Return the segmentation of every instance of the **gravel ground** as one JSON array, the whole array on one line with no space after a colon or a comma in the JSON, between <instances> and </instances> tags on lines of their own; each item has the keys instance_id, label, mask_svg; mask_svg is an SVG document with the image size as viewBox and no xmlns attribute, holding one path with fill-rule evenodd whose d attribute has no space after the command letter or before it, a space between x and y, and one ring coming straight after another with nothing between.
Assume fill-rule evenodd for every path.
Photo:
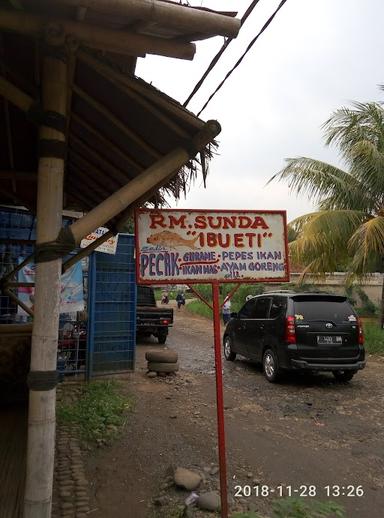
<instances>
[{"instance_id":1,"label":"gravel ground","mask_svg":"<svg viewBox=\"0 0 384 518\"><path fill-rule=\"evenodd\" d=\"M317 500L328 500L325 487L331 485L344 486L341 492L354 494L354 487L363 486L364 496L341 496L331 498L346 507L348 518L382 518L384 505L384 488L383 459L384 455L383 378L384 363L382 358L371 357L365 370L357 374L351 383L338 383L328 374L313 376L289 376L280 384L272 385L265 380L258 366L243 359L224 363L224 377L228 486L231 509L256 509L265 516L279 491L297 496L303 485L315 485ZM145 351L163 349L151 338L137 346L137 372L122 377L123 388L135 398L135 407L120 439L111 446L97 450L88 457L87 469L92 491L91 511L94 518L152 518L172 518L177 516L189 492L176 489L172 480L173 469L180 466L200 472L204 479L197 493L218 489L215 394L212 325L208 320L190 315L184 308L175 312L175 325L170 333L167 346L178 351L181 370L174 376L150 379L146 376ZM257 497L255 488L263 484L271 489L268 497ZM244 486L251 486L251 497L242 496ZM206 516L200 511L193 511L192 516ZM284 490L276 489L282 483Z\"/></svg>"}]
</instances>

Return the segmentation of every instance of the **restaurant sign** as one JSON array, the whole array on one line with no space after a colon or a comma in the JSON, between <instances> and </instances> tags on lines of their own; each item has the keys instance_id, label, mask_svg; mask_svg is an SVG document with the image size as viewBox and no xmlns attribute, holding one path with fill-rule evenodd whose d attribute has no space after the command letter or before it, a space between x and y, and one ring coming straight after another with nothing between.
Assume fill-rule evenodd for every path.
<instances>
[{"instance_id":1,"label":"restaurant sign","mask_svg":"<svg viewBox=\"0 0 384 518\"><path fill-rule=\"evenodd\" d=\"M117 248L118 240L118 235L110 237L95 249L95 251L110 254L115 256ZM108 228L103 227L99 227L92 233L83 238L80 244L80 248L85 248L93 242L109 231Z\"/></svg>"},{"instance_id":2,"label":"restaurant sign","mask_svg":"<svg viewBox=\"0 0 384 518\"><path fill-rule=\"evenodd\" d=\"M202 210L140 209L135 212L136 254L137 282L142 284L175 283L240 282L258 281L263 282L285 282L289 280L286 226L286 211L238 211L220 210L206 211Z\"/></svg>"}]
</instances>

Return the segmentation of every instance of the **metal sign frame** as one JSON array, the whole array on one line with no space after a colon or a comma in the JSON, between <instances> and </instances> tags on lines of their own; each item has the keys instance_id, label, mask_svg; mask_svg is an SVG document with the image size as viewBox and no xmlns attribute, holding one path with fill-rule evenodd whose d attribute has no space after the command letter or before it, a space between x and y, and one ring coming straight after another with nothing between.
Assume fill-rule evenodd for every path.
<instances>
[{"instance_id":1,"label":"metal sign frame","mask_svg":"<svg viewBox=\"0 0 384 518\"><path fill-rule=\"evenodd\" d=\"M135 229L136 251L136 276L138 284L154 284L158 285L163 284L209 284L213 282L228 283L245 283L250 284L264 282L268 283L277 282L289 282L289 264L288 257L287 224L286 211L272 210L218 210L196 209L137 209L135 212ZM160 215L169 213L188 214L193 214L214 216L217 214L221 214L245 216L251 214L256 217L264 215L281 215L284 235L282 237L283 242L284 260L284 275L277 277L255 276L244 278L238 277L225 279L221 277L201 278L193 278L181 275L177 280L163 279L157 277L154 279L146 279L142 278L140 270L140 259L141 253L139 239L139 219L140 215L146 213L151 213ZM189 229L192 227L188 224Z\"/></svg>"},{"instance_id":2,"label":"metal sign frame","mask_svg":"<svg viewBox=\"0 0 384 518\"><path fill-rule=\"evenodd\" d=\"M221 348L220 312L221 309L219 283L232 283L236 284L245 283L249 284L256 283L289 282L289 263L287 233L286 211L277 211L267 210L263 211L231 210L174 209L136 209L135 214L136 272L137 284L185 284L189 285L198 284L211 284L212 290L212 307L207 301L200 297L213 311L214 343L216 391L217 425L219 468L220 483L221 517L228 518L228 504L226 458L224 408ZM141 255L138 217L144 212L158 213L159 217L163 213L194 213L214 215L218 213L227 214L281 215L283 224L283 247L285 255L284 262L284 273L283 277L261 278L236 278L225 279L221 278L192 279L181 276L176 279L143 279L140 274L140 259ZM192 236L193 226L190 221L185 228L190 231L188 236ZM229 297L233 294L235 290L231 291ZM182 238L184 243L188 241Z\"/></svg>"}]
</instances>

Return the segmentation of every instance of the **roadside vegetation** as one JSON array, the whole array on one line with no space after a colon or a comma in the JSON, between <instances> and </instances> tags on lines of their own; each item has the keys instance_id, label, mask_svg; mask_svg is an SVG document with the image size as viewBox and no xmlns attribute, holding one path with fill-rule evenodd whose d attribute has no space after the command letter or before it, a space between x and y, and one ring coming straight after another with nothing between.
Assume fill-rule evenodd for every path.
<instances>
[{"instance_id":1,"label":"roadside vegetation","mask_svg":"<svg viewBox=\"0 0 384 518\"><path fill-rule=\"evenodd\" d=\"M265 288L263 284L241 284L231 298L231 312L238 312L245 302L248 295L257 295L263 293ZM190 302L186 305L186 310L206 318L212 318L212 310L202 301L196 298L197 299ZM212 293L210 285L204 284L195 285L194 288L205 300L212 304ZM220 301L222 304L225 298L236 286L235 284L230 283L221 285ZM192 297L196 297L196 295L192 293Z\"/></svg>"},{"instance_id":2,"label":"roadside vegetation","mask_svg":"<svg viewBox=\"0 0 384 518\"><path fill-rule=\"evenodd\" d=\"M384 242L384 177L383 173L384 153L384 106L376 101L367 103L354 103L352 108L343 107L335 111L323 126L326 145L334 145L339 149L341 159L347 166L345 170L324 162L307 157L288 158L286 167L270 179L288 181L291 190L299 194L305 193L319 206L316 211L299 217L290 223L291 231L290 253L294 262L303 266L303 275L309 272L324 274L328 272L347 271L350 280L361 277L372 272L383 272ZM380 308L384 310L384 300Z\"/></svg>"},{"instance_id":3,"label":"roadside vegetation","mask_svg":"<svg viewBox=\"0 0 384 518\"><path fill-rule=\"evenodd\" d=\"M333 501L323 502L311 499L289 498L280 498L282 499L274 500L272 507L272 513L268 518L342 518L346 516L344 508L339 504ZM243 513L236 513L231 515L231 518L266 518L255 512L247 512Z\"/></svg>"},{"instance_id":4,"label":"roadside vegetation","mask_svg":"<svg viewBox=\"0 0 384 518\"><path fill-rule=\"evenodd\" d=\"M365 322L364 326L365 348L367 353L372 354L379 354L384 355L384 330L378 327L377 324L370 322Z\"/></svg>"},{"instance_id":5,"label":"roadside vegetation","mask_svg":"<svg viewBox=\"0 0 384 518\"><path fill-rule=\"evenodd\" d=\"M65 394L65 389L70 387L64 387L64 396L58 405L57 414L59 423L71 425L78 429L79 435L82 440L87 443L105 444L118 436L121 429L125 422L127 412L132 408L133 404L132 400L122 393L120 384L112 379L107 381L97 381L82 385L75 393L68 398Z\"/></svg>"},{"instance_id":6,"label":"roadside vegetation","mask_svg":"<svg viewBox=\"0 0 384 518\"><path fill-rule=\"evenodd\" d=\"M378 308L367 295L359 286L348 286L345 291L346 296L357 312L363 319L365 342L365 346L367 353L384 355L384 330L377 326L378 312ZM245 284L240 286L231 299L231 310L237 313L245 302L247 295L255 295L264 293L265 286L260 284L248 285ZM186 306L185 310L208 319L213 319L213 311L202 301L198 299L189 302ZM314 284L301 284L287 283L280 286L279 289L287 289L297 291L317 291L319 287ZM196 285L195 288L208 302L212 303L211 289L209 285ZM230 284L222 287L221 303L229 292L230 292L234 285Z\"/></svg>"}]
</instances>

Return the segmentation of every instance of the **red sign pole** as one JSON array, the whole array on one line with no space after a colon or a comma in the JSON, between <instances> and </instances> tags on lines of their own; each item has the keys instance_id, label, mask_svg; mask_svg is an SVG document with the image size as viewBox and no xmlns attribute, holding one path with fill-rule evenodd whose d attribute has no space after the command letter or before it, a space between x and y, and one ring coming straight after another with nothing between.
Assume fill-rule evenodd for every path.
<instances>
[{"instance_id":1,"label":"red sign pole","mask_svg":"<svg viewBox=\"0 0 384 518\"><path fill-rule=\"evenodd\" d=\"M222 369L221 350L220 313L219 288L219 282L212 282L213 308L214 334L215 367L216 377L216 390L218 437L219 457L220 479L221 513L221 518L228 518L227 486L226 463L225 435L224 418L223 383Z\"/></svg>"}]
</instances>

